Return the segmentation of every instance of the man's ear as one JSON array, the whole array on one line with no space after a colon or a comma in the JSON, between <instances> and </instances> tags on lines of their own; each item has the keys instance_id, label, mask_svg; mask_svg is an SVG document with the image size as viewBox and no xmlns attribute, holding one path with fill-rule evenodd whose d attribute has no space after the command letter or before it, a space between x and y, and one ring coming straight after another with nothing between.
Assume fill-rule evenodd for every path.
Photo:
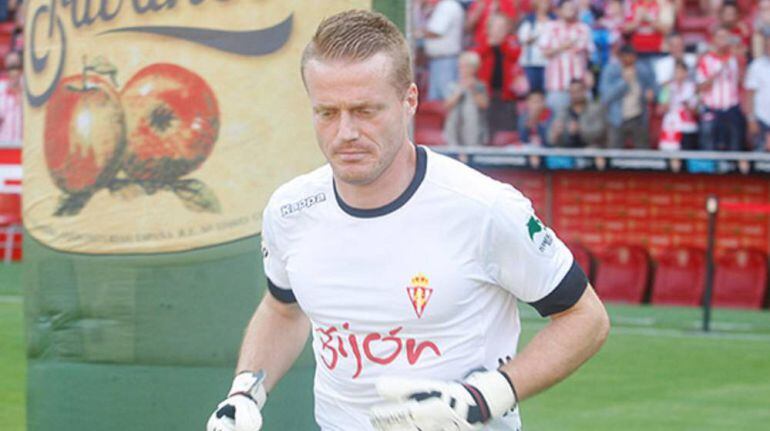
<instances>
[{"instance_id":1,"label":"man's ear","mask_svg":"<svg viewBox=\"0 0 770 431\"><path fill-rule=\"evenodd\" d=\"M404 101L405 107L407 108L410 115L415 115L417 109L419 97L419 91L415 83L411 83L407 90L406 95Z\"/></svg>"}]
</instances>

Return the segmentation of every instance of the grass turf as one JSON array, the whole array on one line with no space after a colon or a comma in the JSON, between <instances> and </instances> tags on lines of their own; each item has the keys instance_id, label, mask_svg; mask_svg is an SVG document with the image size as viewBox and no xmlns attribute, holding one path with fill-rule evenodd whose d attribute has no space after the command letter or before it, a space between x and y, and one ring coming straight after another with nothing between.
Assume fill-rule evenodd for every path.
<instances>
[{"instance_id":1,"label":"grass turf","mask_svg":"<svg viewBox=\"0 0 770 431\"><path fill-rule=\"evenodd\" d=\"M523 403L522 412L527 431L574 430L646 430L706 431L711 430L765 430L770 420L770 312L715 310L712 335L697 332L701 312L697 309L610 305L609 309L614 325L610 338L600 353L568 380L538 396ZM22 306L19 296L20 267L0 267L0 423L5 431L21 431L25 430L25 368L22 325ZM546 322L523 306L523 344Z\"/></svg>"}]
</instances>

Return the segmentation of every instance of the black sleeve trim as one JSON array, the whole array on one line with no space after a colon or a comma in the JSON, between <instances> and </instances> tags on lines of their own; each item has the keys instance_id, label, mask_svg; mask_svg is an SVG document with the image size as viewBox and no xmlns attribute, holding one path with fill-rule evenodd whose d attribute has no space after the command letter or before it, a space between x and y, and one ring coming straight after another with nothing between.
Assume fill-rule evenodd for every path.
<instances>
[{"instance_id":1,"label":"black sleeve trim","mask_svg":"<svg viewBox=\"0 0 770 431\"><path fill-rule=\"evenodd\" d=\"M272 296L280 302L288 304L297 302L296 298L292 290L283 288L276 286L268 277L267 280L268 289Z\"/></svg>"},{"instance_id":2,"label":"black sleeve trim","mask_svg":"<svg viewBox=\"0 0 770 431\"><path fill-rule=\"evenodd\" d=\"M545 297L535 302L530 303L538 312L541 316L546 317L566 310L570 308L580 299L588 284L588 280L584 272L577 262L573 261L573 264L563 279L555 289Z\"/></svg>"}]
</instances>

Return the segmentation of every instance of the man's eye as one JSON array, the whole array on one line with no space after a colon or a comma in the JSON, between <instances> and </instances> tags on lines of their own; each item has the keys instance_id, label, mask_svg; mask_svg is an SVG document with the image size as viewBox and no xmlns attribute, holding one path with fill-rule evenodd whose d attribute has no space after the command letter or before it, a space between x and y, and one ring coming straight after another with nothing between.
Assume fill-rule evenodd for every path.
<instances>
[{"instance_id":1,"label":"man's eye","mask_svg":"<svg viewBox=\"0 0 770 431\"><path fill-rule=\"evenodd\" d=\"M362 116L370 116L374 115L375 112L374 109L367 108L357 109L358 114Z\"/></svg>"}]
</instances>

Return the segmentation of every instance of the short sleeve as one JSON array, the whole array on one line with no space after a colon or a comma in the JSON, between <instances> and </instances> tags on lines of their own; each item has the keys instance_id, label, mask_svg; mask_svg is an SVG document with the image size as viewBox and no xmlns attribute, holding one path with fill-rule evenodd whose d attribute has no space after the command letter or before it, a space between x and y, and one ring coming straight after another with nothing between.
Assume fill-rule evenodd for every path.
<instances>
[{"instance_id":1,"label":"short sleeve","mask_svg":"<svg viewBox=\"0 0 770 431\"><path fill-rule=\"evenodd\" d=\"M760 90L760 82L757 71L758 69L758 64L756 59L749 67L746 75L746 79L744 83L745 89L750 90Z\"/></svg>"},{"instance_id":2,"label":"short sleeve","mask_svg":"<svg viewBox=\"0 0 770 431\"><path fill-rule=\"evenodd\" d=\"M452 5L444 2L441 2L436 8L430 17L427 24L427 29L431 32L443 36L448 31L452 21L452 13L451 9Z\"/></svg>"},{"instance_id":3,"label":"short sleeve","mask_svg":"<svg viewBox=\"0 0 770 431\"><path fill-rule=\"evenodd\" d=\"M273 215L268 205L263 214L262 241L262 251L265 274L267 278L268 288L272 295L281 302L288 303L297 302L292 292L284 258L284 254L275 238L276 232L274 225Z\"/></svg>"},{"instance_id":4,"label":"short sleeve","mask_svg":"<svg viewBox=\"0 0 770 431\"><path fill-rule=\"evenodd\" d=\"M584 273L574 260L572 254L560 239L536 215L529 200L509 185L499 193L482 226L481 253L484 267L489 277L520 300L534 306L542 316L546 316L569 309L580 299L588 283Z\"/></svg>"}]
</instances>

